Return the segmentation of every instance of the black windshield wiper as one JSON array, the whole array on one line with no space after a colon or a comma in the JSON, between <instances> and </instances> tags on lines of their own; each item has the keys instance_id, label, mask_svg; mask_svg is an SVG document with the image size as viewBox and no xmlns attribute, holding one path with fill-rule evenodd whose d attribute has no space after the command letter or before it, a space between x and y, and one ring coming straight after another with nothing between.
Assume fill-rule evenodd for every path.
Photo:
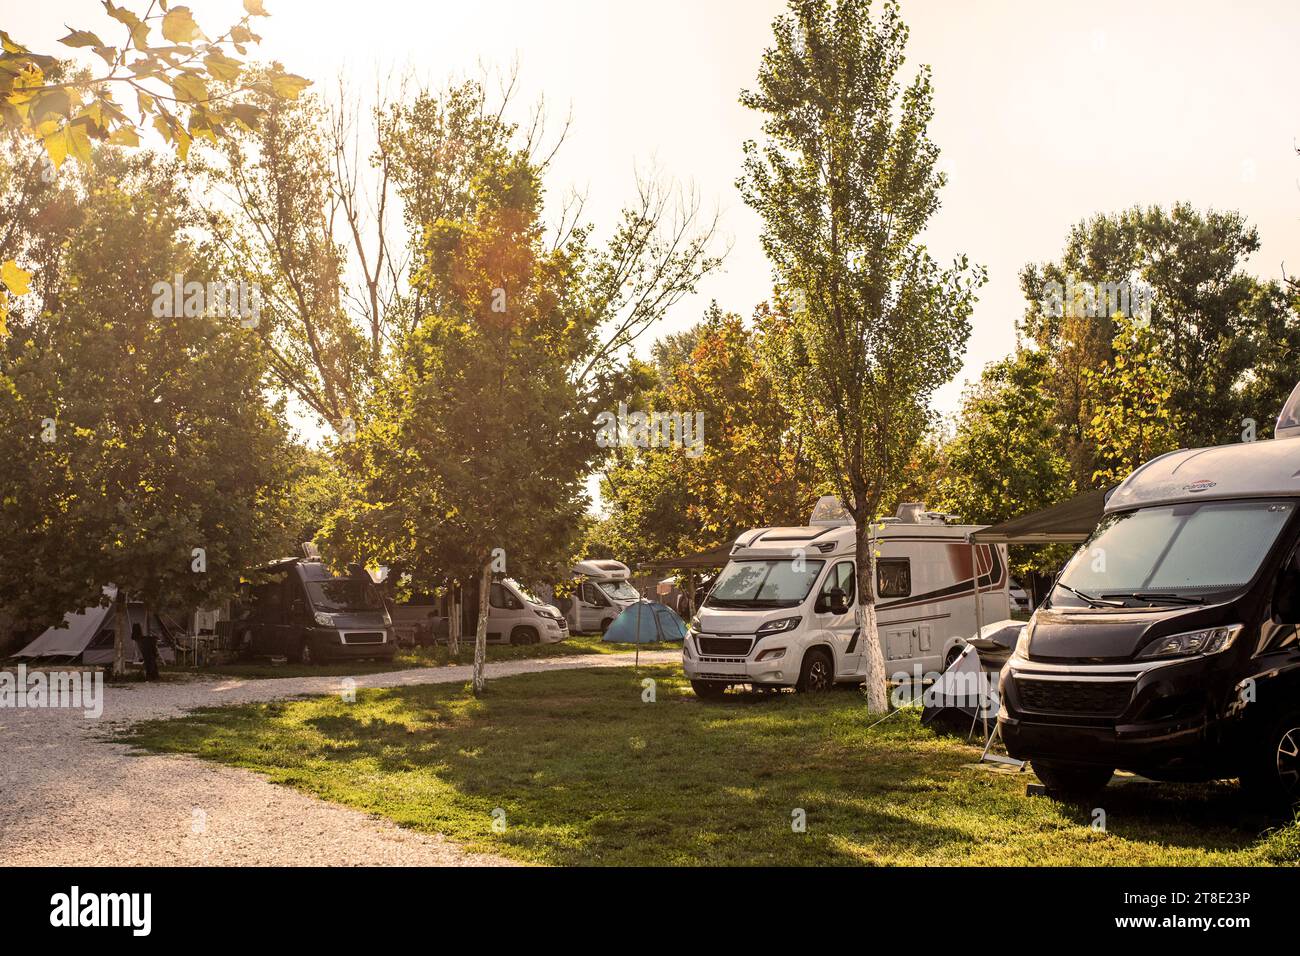
<instances>
[{"instance_id":1,"label":"black windshield wiper","mask_svg":"<svg viewBox=\"0 0 1300 956\"><path fill-rule=\"evenodd\" d=\"M1055 586L1065 589L1088 603L1090 607L1096 608L1107 607L1121 608L1125 606L1122 602L1108 601L1103 598L1091 595L1058 581Z\"/></svg>"},{"instance_id":2,"label":"black windshield wiper","mask_svg":"<svg viewBox=\"0 0 1300 956\"><path fill-rule=\"evenodd\" d=\"M1167 593L1135 592L1123 592L1104 595L1106 597L1115 597L1128 598L1156 603L1161 601L1176 604L1200 605L1205 604L1204 599L1198 597Z\"/></svg>"}]
</instances>

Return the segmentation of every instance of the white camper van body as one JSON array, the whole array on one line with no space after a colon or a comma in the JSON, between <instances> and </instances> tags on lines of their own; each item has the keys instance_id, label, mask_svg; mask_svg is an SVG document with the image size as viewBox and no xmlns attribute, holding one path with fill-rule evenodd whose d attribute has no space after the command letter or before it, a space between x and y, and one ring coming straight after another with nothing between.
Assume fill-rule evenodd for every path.
<instances>
[{"instance_id":1,"label":"white camper van body","mask_svg":"<svg viewBox=\"0 0 1300 956\"><path fill-rule=\"evenodd\" d=\"M604 632L622 611L639 599L639 595L630 583L631 571L626 565L617 561L602 559L579 562L572 567L575 583L574 592L566 612L566 619L571 630L575 632Z\"/></svg>"},{"instance_id":2,"label":"white camper van body","mask_svg":"<svg viewBox=\"0 0 1300 956\"><path fill-rule=\"evenodd\" d=\"M499 578L490 585L486 638L487 643L529 644L565 641L569 634L567 623L558 608L544 602L513 578Z\"/></svg>"},{"instance_id":3,"label":"white camper van body","mask_svg":"<svg viewBox=\"0 0 1300 956\"><path fill-rule=\"evenodd\" d=\"M830 659L831 681L860 683L866 675L867 659L856 597L856 545L853 524L843 514L803 527L754 529L737 537L728 564L693 622L683 646L684 671L698 691L715 693L732 684L808 688L809 661ZM919 505L904 505L874 533L877 550L876 606L879 638L888 676L915 678L944 669L980 624L1009 617L1008 573L1004 546L970 545L968 535L982 526L951 524L951 517L927 512ZM828 596L837 586L845 592L847 608L842 614L827 606ZM745 582L753 582L755 601L733 600ZM976 561L981 615L976 614ZM729 589L728 578L743 582ZM764 595L779 595L779 605Z\"/></svg>"}]
</instances>

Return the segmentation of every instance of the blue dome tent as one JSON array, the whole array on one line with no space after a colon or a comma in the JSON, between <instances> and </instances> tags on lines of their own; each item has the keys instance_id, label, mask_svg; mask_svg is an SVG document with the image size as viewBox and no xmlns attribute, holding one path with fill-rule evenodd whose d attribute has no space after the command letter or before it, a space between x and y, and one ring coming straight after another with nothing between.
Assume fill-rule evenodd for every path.
<instances>
[{"instance_id":1,"label":"blue dome tent","mask_svg":"<svg viewBox=\"0 0 1300 956\"><path fill-rule=\"evenodd\" d=\"M686 629L684 622L673 610L665 605L643 599L626 608L607 629L602 640L612 642L642 644L660 642L674 642L684 640Z\"/></svg>"}]
</instances>

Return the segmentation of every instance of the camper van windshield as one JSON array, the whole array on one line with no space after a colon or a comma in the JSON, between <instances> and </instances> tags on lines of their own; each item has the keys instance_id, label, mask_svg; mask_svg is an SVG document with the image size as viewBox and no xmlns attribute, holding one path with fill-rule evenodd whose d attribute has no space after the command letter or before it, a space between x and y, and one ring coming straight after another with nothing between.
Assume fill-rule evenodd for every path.
<instances>
[{"instance_id":1,"label":"camper van windshield","mask_svg":"<svg viewBox=\"0 0 1300 956\"><path fill-rule=\"evenodd\" d=\"M627 581L618 581L610 582L597 582L599 587L612 598L623 601L636 600L640 597L638 593Z\"/></svg>"},{"instance_id":2,"label":"camper van windshield","mask_svg":"<svg viewBox=\"0 0 1300 956\"><path fill-rule=\"evenodd\" d=\"M532 603L540 605L546 603L527 587L516 580L512 578L505 578L506 582L512 586L523 598Z\"/></svg>"},{"instance_id":3,"label":"camper van windshield","mask_svg":"<svg viewBox=\"0 0 1300 956\"><path fill-rule=\"evenodd\" d=\"M806 598L819 574L824 562L799 559L755 559L730 561L720 574L706 601L704 606L722 608L748 608L793 607L798 605Z\"/></svg>"},{"instance_id":4,"label":"camper van windshield","mask_svg":"<svg viewBox=\"0 0 1300 956\"><path fill-rule=\"evenodd\" d=\"M1294 509L1291 502L1259 501L1210 501L1151 507L1108 515L1063 571L1050 597L1053 607L1201 603L1217 592L1236 592L1251 581Z\"/></svg>"},{"instance_id":5,"label":"camper van windshield","mask_svg":"<svg viewBox=\"0 0 1300 956\"><path fill-rule=\"evenodd\" d=\"M311 581L306 584L313 609L325 612L334 612L368 610L380 610L383 606L377 591L369 582L351 578L338 578L324 581Z\"/></svg>"}]
</instances>

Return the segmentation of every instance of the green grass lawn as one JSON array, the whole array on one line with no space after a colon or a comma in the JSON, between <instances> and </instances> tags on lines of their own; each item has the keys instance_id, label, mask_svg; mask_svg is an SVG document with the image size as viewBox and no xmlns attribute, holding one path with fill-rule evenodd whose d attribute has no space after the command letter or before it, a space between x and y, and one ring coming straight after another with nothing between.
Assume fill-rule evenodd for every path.
<instances>
[{"instance_id":1,"label":"green grass lawn","mask_svg":"<svg viewBox=\"0 0 1300 956\"><path fill-rule=\"evenodd\" d=\"M442 832L468 846L525 861L555 864L972 864L1175 865L1300 863L1300 823L1277 829L1248 813L1234 785L1113 784L1099 800L1109 832L1094 831L1092 809L1025 795L1032 775L996 773L973 765L979 749L921 727L914 715L898 716L868 732L862 699L852 690L812 697L739 695L708 704L695 698L676 666L551 672L490 680L487 698L476 702L462 686L432 685L360 692L354 704L330 697L199 711L185 718L137 725L126 738L144 749L186 753L264 773L271 779L425 832ZM657 702L642 702L642 680L656 679ZM806 814L806 833L791 828L796 809ZM493 832L493 810L504 810L504 832Z\"/></svg>"},{"instance_id":2,"label":"green grass lawn","mask_svg":"<svg viewBox=\"0 0 1300 956\"><path fill-rule=\"evenodd\" d=\"M458 655L454 660L446 646L401 648L391 662L359 661L301 665L260 660L209 666L197 668L182 665L166 668L166 672L180 675L203 674L254 679L268 679L313 676L345 676L378 673L413 668L473 663L474 648L472 635L468 641L462 641ZM608 654L635 650L636 645L602 641L600 635L571 635L565 641L549 644L519 645L487 645L486 658L488 662L595 654ZM680 650L680 644L642 645L643 650Z\"/></svg>"}]
</instances>

